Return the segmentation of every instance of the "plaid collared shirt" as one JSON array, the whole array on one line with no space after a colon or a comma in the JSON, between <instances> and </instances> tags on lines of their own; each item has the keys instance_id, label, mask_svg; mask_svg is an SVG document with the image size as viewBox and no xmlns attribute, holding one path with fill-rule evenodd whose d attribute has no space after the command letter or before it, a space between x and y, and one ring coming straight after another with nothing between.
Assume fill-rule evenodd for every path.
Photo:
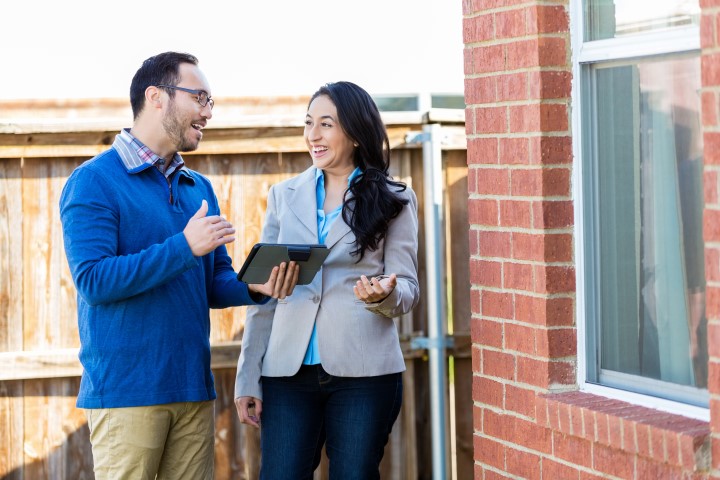
<instances>
[{"instance_id":1,"label":"plaid collared shirt","mask_svg":"<svg viewBox=\"0 0 720 480\"><path fill-rule=\"evenodd\" d=\"M175 171L185 168L184 160L179 153L175 153L169 165L165 168L165 159L157 155L148 147L131 134L130 129L124 128L116 138L116 146L124 163L129 170L135 169L145 163L156 167L169 180L171 176ZM117 145L117 140L121 140L121 145ZM123 146L129 148L122 148Z\"/></svg>"}]
</instances>

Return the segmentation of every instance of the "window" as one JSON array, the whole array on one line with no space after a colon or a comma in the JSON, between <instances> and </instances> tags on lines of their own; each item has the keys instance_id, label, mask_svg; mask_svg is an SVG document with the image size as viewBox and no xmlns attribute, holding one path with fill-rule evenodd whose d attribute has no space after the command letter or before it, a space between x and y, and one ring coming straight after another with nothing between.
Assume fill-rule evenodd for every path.
<instances>
[{"instance_id":1,"label":"window","mask_svg":"<svg viewBox=\"0 0 720 480\"><path fill-rule=\"evenodd\" d=\"M702 231L703 187L703 154L700 111L699 0L582 0L582 45L575 59L576 99L580 107L575 120L580 132L580 188L582 273L585 340L585 382L703 407L708 406L707 377L707 321L705 317L705 267Z\"/></svg>"}]
</instances>

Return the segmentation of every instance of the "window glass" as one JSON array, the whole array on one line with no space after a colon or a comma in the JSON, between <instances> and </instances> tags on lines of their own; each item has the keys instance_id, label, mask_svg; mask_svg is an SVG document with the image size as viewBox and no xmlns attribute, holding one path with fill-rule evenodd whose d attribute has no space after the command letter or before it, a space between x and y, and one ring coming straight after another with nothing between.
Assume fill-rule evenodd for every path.
<instances>
[{"instance_id":1,"label":"window glass","mask_svg":"<svg viewBox=\"0 0 720 480\"><path fill-rule=\"evenodd\" d=\"M588 253L589 317L591 321L588 351L599 356L588 361L588 381L701 405L707 405L707 365L708 361L705 298L704 246L702 233L703 187L702 135L700 121L700 61L697 55L668 57L614 66L590 65L584 104L591 106L583 120L587 132L584 150L584 205L586 222L585 249Z\"/></svg>"},{"instance_id":2,"label":"window glass","mask_svg":"<svg viewBox=\"0 0 720 480\"><path fill-rule=\"evenodd\" d=\"M664 29L674 27L699 24L700 12L698 0L588 0L584 2L585 34L585 41L613 38L648 31Z\"/></svg>"}]
</instances>

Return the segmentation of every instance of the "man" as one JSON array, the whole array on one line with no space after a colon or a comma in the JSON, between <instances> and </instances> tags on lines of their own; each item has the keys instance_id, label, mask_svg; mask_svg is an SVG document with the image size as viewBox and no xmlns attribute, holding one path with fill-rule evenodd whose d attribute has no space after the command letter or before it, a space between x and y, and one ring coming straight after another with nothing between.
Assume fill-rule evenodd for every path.
<instances>
[{"instance_id":1,"label":"man","mask_svg":"<svg viewBox=\"0 0 720 480\"><path fill-rule=\"evenodd\" d=\"M193 55L168 51L145 60L131 82L130 97L134 120L132 128L121 131L110 148L77 168L68 179L59 202L67 258L78 293L78 316L83 372L76 406L87 410L96 479L212 479L214 474L214 383L210 367L209 308L261 303L291 294L297 280L298 267L293 263L275 268L267 284L251 286L238 281L225 246L234 240L235 228L219 214L218 202L208 179L186 167L178 152L195 150L212 115L213 101L210 88Z\"/></svg>"}]
</instances>

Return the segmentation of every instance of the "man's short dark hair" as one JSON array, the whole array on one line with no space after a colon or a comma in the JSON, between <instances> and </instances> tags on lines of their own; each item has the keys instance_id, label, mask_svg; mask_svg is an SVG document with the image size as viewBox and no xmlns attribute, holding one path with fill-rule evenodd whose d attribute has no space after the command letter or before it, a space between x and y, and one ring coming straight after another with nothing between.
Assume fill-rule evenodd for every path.
<instances>
[{"instance_id":1,"label":"man's short dark hair","mask_svg":"<svg viewBox=\"0 0 720 480\"><path fill-rule=\"evenodd\" d=\"M197 65L199 60L194 56L188 53L170 52L164 52L149 58L145 60L132 79L130 90L130 101L134 119L136 119L144 107L145 99L145 90L150 86L161 84L175 86L179 81L179 64L186 63ZM174 97L175 92L172 88L167 90L170 97Z\"/></svg>"}]
</instances>

